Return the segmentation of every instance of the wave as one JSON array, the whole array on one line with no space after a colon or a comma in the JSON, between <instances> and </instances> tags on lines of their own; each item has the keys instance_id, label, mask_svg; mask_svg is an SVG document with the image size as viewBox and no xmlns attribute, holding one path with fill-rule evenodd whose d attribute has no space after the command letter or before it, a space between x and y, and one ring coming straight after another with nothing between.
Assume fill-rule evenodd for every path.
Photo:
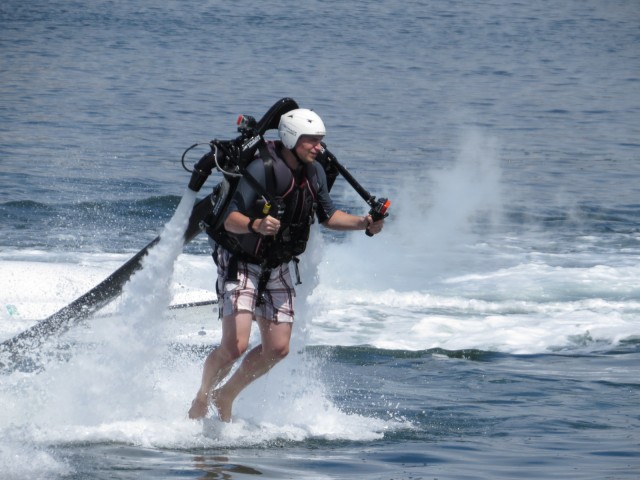
<instances>
[{"instance_id":1,"label":"wave","mask_svg":"<svg viewBox=\"0 0 640 480\"><path fill-rule=\"evenodd\" d=\"M306 349L311 355L338 363L355 366L372 366L378 364L387 364L395 362L404 362L409 364L413 361L420 361L437 357L478 362L489 362L511 358L538 358L559 356L564 357L592 357L596 356L636 354L640 353L640 336L631 336L615 345L602 344L600 349L596 351L568 351L528 354L514 354L496 351L476 349L463 349L453 350L441 348L431 348L423 350L386 349L370 345L348 346L311 346Z\"/></svg>"},{"instance_id":2,"label":"wave","mask_svg":"<svg viewBox=\"0 0 640 480\"><path fill-rule=\"evenodd\" d=\"M0 236L0 246L24 249L35 248L49 250L55 250L129 252L142 248L149 241L157 235L164 224L172 215L180 201L180 197L172 195L158 195L140 199L122 200L88 201L69 203L51 203L34 200L9 201L0 204L0 218L5 226Z\"/></svg>"},{"instance_id":3,"label":"wave","mask_svg":"<svg viewBox=\"0 0 640 480\"><path fill-rule=\"evenodd\" d=\"M50 203L34 200L19 200L0 203L0 212L3 217L9 220L25 219L25 214L32 215L38 215L49 214L53 212L67 212L89 216L94 215L115 214L139 216L151 214L155 216L165 214L170 216L180 202L181 197L174 195L163 195L159 196L152 196L141 199L121 200L90 201L67 203Z\"/></svg>"},{"instance_id":4,"label":"wave","mask_svg":"<svg viewBox=\"0 0 640 480\"><path fill-rule=\"evenodd\" d=\"M362 345L358 346L316 346L308 347L308 351L316 356L329 358L334 361L342 363L360 365L371 365L377 363L383 363L395 360L417 360L435 356L441 356L449 358L460 359L475 361L488 361L501 355L500 353L475 349L448 350L440 348L435 348L417 351L397 349L386 349L368 345Z\"/></svg>"},{"instance_id":5,"label":"wave","mask_svg":"<svg viewBox=\"0 0 640 480\"><path fill-rule=\"evenodd\" d=\"M586 232L601 233L635 233L640 231L640 204L626 204L613 207L584 203L569 207L561 206L542 208L537 206L535 210L527 206L512 206L505 208L505 224L509 225L530 228L539 228L548 231L565 231L573 235Z\"/></svg>"},{"instance_id":6,"label":"wave","mask_svg":"<svg viewBox=\"0 0 640 480\"><path fill-rule=\"evenodd\" d=\"M0 246L34 246L33 238L44 232L57 239L77 235L87 231L101 233L111 243L120 246L119 236L130 237L141 231L158 230L170 217L181 199L176 195L152 195L144 198L73 202L69 203L49 203L39 199L10 201L0 203L0 218L6 227L0 236ZM495 219L488 219L480 212L470 220L474 230L479 233L498 230L540 231L572 236L590 234L636 234L640 229L640 204L628 204L611 207L592 204L580 204L570 208L558 207L532 207L516 204L504 208L502 220L496 224ZM93 244L90 236L83 235L84 244L77 243L78 247ZM56 241L44 242L41 238L34 244L56 246ZM72 247L63 240L60 248Z\"/></svg>"}]
</instances>

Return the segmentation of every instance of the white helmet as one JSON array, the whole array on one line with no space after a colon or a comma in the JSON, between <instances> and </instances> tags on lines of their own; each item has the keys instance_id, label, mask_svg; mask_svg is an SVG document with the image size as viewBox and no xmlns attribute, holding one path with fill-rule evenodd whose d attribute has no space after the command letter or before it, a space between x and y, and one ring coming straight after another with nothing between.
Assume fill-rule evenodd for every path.
<instances>
[{"instance_id":1,"label":"white helmet","mask_svg":"<svg viewBox=\"0 0 640 480\"><path fill-rule=\"evenodd\" d=\"M278 129L280 138L284 146L288 149L293 149L301 135L325 136L326 132L324 124L321 118L314 112L308 109L294 109L281 116Z\"/></svg>"}]
</instances>

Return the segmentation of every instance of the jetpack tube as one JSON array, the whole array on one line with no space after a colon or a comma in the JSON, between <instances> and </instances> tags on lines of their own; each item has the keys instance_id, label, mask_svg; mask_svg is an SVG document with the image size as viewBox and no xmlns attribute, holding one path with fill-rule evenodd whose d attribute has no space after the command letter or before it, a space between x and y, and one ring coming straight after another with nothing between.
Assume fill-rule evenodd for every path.
<instances>
[{"instance_id":1,"label":"jetpack tube","mask_svg":"<svg viewBox=\"0 0 640 480\"><path fill-rule=\"evenodd\" d=\"M386 218L389 214L388 212L391 202L386 198L381 198L377 199L364 188L337 159L326 147L325 143L322 143L323 151L318 158L328 172L329 185L331 185L335 179L337 173L341 174L354 189L366 202L370 207L369 215L376 221ZM367 236L374 236L367 227L366 232Z\"/></svg>"},{"instance_id":2,"label":"jetpack tube","mask_svg":"<svg viewBox=\"0 0 640 480\"><path fill-rule=\"evenodd\" d=\"M98 311L109 303L122 292L123 287L133 274L141 268L143 259L151 248L159 242L161 236L157 237L103 281L92 289L66 306L47 318L40 321L28 329L0 344L0 371L12 370L24 367L31 368L28 353L41 345L50 337L54 335L61 335ZM208 215L211 209L211 194L196 203L192 210L187 228L184 235L184 243L188 243L200 233L200 221Z\"/></svg>"}]
</instances>

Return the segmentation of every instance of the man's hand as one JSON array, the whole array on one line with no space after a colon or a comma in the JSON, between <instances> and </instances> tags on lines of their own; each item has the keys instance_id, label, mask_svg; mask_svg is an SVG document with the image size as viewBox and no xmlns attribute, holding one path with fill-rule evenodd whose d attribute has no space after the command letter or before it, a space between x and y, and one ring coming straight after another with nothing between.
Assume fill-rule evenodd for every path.
<instances>
[{"instance_id":1,"label":"man's hand","mask_svg":"<svg viewBox=\"0 0 640 480\"><path fill-rule=\"evenodd\" d=\"M281 225L279 220L269 215L264 218L255 220L254 225L254 230L262 235L267 236L275 236L279 230Z\"/></svg>"},{"instance_id":2,"label":"man's hand","mask_svg":"<svg viewBox=\"0 0 640 480\"><path fill-rule=\"evenodd\" d=\"M384 224L384 218L382 218L376 221L374 221L371 215L368 215L364 218L366 218L368 225L366 228L366 230L370 235L374 235L380 233L383 228Z\"/></svg>"}]
</instances>

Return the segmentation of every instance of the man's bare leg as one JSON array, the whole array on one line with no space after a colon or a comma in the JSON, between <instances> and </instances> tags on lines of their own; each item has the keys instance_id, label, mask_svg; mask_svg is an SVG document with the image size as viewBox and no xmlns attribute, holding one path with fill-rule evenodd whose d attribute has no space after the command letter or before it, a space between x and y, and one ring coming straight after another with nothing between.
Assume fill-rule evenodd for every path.
<instances>
[{"instance_id":1,"label":"man's bare leg","mask_svg":"<svg viewBox=\"0 0 640 480\"><path fill-rule=\"evenodd\" d=\"M268 371L288 354L292 328L292 323L275 323L259 317L258 322L261 334L261 344L254 348L246 355L238 369L224 385L212 393L212 401L218 410L220 419L225 422L231 421L233 403L238 394L251 383Z\"/></svg>"},{"instance_id":2,"label":"man's bare leg","mask_svg":"<svg viewBox=\"0 0 640 480\"><path fill-rule=\"evenodd\" d=\"M222 335L221 344L212 351L205 360L200 388L188 412L189 418L194 419L202 418L207 415L209 404L212 400L210 395L213 388L226 377L235 362L246 350L248 345L252 322L252 312L241 312L222 319Z\"/></svg>"}]
</instances>

